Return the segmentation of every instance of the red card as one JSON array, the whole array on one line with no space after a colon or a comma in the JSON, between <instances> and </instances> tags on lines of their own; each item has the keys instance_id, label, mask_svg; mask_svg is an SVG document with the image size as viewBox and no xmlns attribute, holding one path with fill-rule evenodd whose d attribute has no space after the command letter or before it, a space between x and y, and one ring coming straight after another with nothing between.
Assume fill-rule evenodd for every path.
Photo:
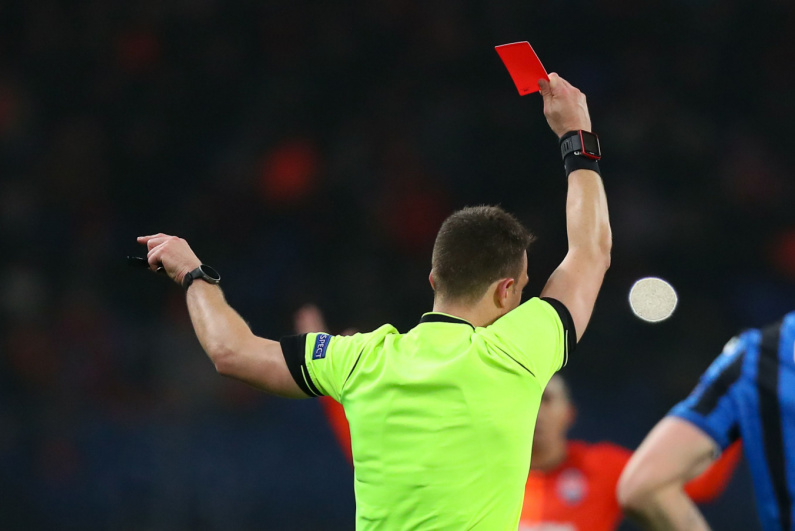
<instances>
[{"instance_id":1,"label":"red card","mask_svg":"<svg viewBox=\"0 0 795 531\"><path fill-rule=\"evenodd\" d=\"M526 95L540 90L537 83L538 79L544 79L549 80L547 73L528 41L524 41L496 46L495 48L509 72L521 96Z\"/></svg>"}]
</instances>

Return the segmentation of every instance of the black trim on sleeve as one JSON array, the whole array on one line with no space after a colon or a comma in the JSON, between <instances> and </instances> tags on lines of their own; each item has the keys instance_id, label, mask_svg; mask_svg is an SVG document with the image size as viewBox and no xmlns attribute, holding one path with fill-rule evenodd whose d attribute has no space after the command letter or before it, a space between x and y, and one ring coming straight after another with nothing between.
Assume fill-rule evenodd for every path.
<instances>
[{"instance_id":1,"label":"black trim on sleeve","mask_svg":"<svg viewBox=\"0 0 795 531\"><path fill-rule=\"evenodd\" d=\"M564 359L562 367L566 366L568 362L569 354L575 351L577 344L577 338L576 329L570 313L566 306L561 302L556 299L548 297L542 297L540 300L544 301L551 305L557 312L562 324L566 341Z\"/></svg>"},{"instance_id":2,"label":"black trim on sleeve","mask_svg":"<svg viewBox=\"0 0 795 531\"><path fill-rule=\"evenodd\" d=\"M315 385L312 381L306 366L306 355L305 351L307 334L299 334L301 335L285 336L280 339L281 348L288 368L294 380L304 393L311 397L316 397L322 395Z\"/></svg>"},{"instance_id":3,"label":"black trim on sleeve","mask_svg":"<svg viewBox=\"0 0 795 531\"><path fill-rule=\"evenodd\" d=\"M741 352L723 370L707 387L700 395L692 409L697 413L703 416L709 416L717 405L719 401L738 380L740 378L745 357L745 352Z\"/></svg>"}]
</instances>

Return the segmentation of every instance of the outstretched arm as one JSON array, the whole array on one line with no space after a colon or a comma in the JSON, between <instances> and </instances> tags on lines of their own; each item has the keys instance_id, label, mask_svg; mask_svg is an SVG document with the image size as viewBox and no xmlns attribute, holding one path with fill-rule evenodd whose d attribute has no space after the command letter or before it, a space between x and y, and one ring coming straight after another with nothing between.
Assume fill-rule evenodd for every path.
<instances>
[{"instance_id":1,"label":"outstretched arm","mask_svg":"<svg viewBox=\"0 0 795 531\"><path fill-rule=\"evenodd\" d=\"M685 483L699 474L713 461L716 451L716 442L694 425L675 416L668 416L659 422L636 451L622 473L617 490L618 500L628 517L647 530L702 531L710 529L701 513L684 490Z\"/></svg>"},{"instance_id":2,"label":"outstretched arm","mask_svg":"<svg viewBox=\"0 0 795 531\"><path fill-rule=\"evenodd\" d=\"M254 335L246 323L226 301L219 286L196 280L188 288L186 298L191 320L200 343L220 374L240 380L265 391L285 397L300 398L307 397L294 381L287 367L279 342L270 340ZM138 237L138 242L147 246L148 251L147 258L151 268L155 270L161 265L170 278L180 285L187 274L202 264L184 239L163 234Z\"/></svg>"},{"instance_id":3,"label":"outstretched arm","mask_svg":"<svg viewBox=\"0 0 795 531\"><path fill-rule=\"evenodd\" d=\"M566 212L569 250L563 261L553 273L542 291L541 296L557 299L565 305L571 314L579 340L582 336L591 317L597 296L610 262L612 239L606 196L601 178L597 172L586 169L579 169L569 173ZM553 73L548 83L540 79L541 93L544 99L544 113L552 130L560 137L570 131L591 130L591 123L585 95L562 78Z\"/></svg>"}]
</instances>

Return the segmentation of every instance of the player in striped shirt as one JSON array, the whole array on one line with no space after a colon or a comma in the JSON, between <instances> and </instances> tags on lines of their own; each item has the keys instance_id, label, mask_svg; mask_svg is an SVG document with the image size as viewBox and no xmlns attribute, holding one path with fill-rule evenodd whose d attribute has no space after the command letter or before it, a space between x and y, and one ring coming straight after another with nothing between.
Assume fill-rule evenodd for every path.
<instances>
[{"instance_id":1,"label":"player in striped shirt","mask_svg":"<svg viewBox=\"0 0 795 531\"><path fill-rule=\"evenodd\" d=\"M761 329L751 329L732 339L703 375L690 396L676 406L651 431L630 461L620 480L619 497L626 511L646 529L704 530L709 528L703 516L683 493L682 484L703 469L734 441L741 439L752 476L759 519L765 531L792 531L795 487L795 311L779 321Z\"/></svg>"}]
</instances>

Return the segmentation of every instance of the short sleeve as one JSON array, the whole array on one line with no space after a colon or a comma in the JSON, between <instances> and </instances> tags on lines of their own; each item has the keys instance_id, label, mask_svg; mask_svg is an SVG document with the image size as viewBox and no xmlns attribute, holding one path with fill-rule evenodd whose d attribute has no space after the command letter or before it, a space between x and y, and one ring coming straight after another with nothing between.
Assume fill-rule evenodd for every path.
<instances>
[{"instance_id":1,"label":"short sleeve","mask_svg":"<svg viewBox=\"0 0 795 531\"><path fill-rule=\"evenodd\" d=\"M544 386L554 373L566 364L569 353L576 344L576 334L571 317L565 305L555 299L543 298L532 298L502 317L486 328L485 335L494 345L502 350L536 377Z\"/></svg>"},{"instance_id":2,"label":"short sleeve","mask_svg":"<svg viewBox=\"0 0 795 531\"><path fill-rule=\"evenodd\" d=\"M373 332L348 336L339 336L322 333L312 333L283 337L280 341L287 366L293 378L301 389L310 397L329 396L339 402L344 386L366 349L371 348L374 341L395 328L386 325Z\"/></svg>"},{"instance_id":3,"label":"short sleeve","mask_svg":"<svg viewBox=\"0 0 795 531\"><path fill-rule=\"evenodd\" d=\"M708 435L724 450L739 437L739 413L732 395L736 384L741 378L745 352L744 342L739 338L735 338L725 346L721 355L716 358L704 374L695 388L687 398L672 408L669 414L686 420L698 427Z\"/></svg>"}]
</instances>

